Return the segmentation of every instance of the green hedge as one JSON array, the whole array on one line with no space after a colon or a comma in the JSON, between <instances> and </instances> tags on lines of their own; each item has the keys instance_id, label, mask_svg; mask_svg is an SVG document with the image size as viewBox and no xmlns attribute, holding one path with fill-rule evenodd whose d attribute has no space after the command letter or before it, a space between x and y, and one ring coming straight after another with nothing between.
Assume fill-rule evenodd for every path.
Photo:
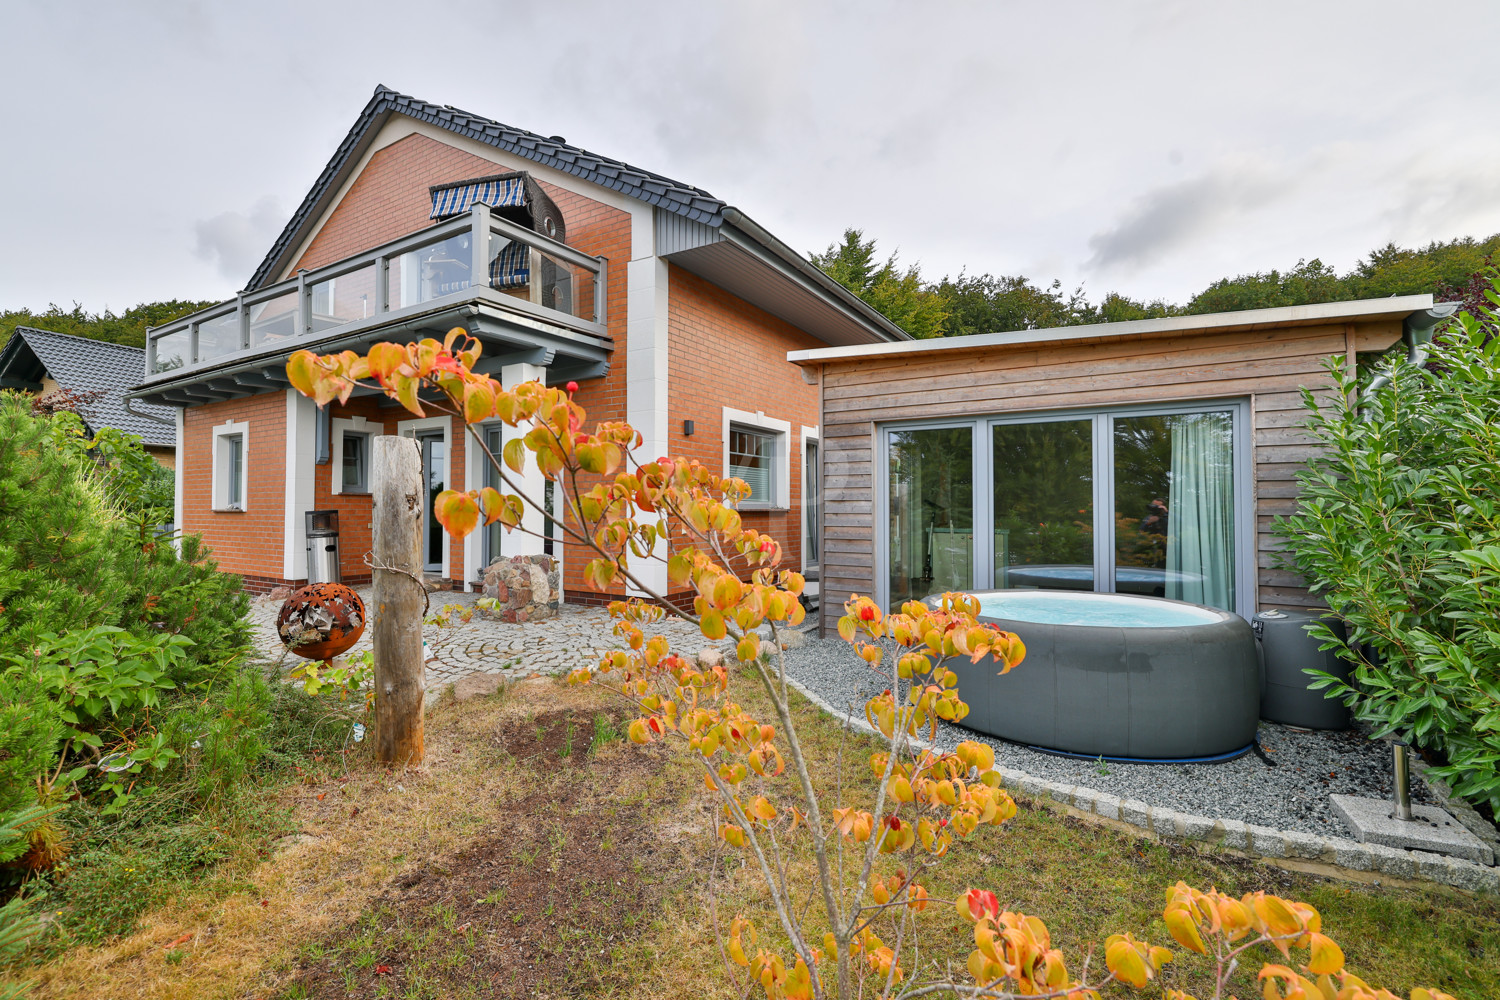
<instances>
[{"instance_id":1,"label":"green hedge","mask_svg":"<svg viewBox=\"0 0 1500 1000\"><path fill-rule=\"evenodd\" d=\"M1484 327L1500 318L1500 309L1481 317L1462 315L1445 327L1426 367L1413 366L1396 352L1360 385L1332 365L1341 400L1320 411L1308 392L1309 426L1328 451L1304 472L1298 512L1277 522L1288 544L1290 563L1348 625L1347 642L1320 626L1313 632L1354 666L1350 685L1324 675L1322 686L1345 702L1380 735L1395 734L1445 754L1449 763L1435 770L1462 796L1500 813L1500 341L1488 341ZM1362 404L1351 402L1363 388Z\"/></svg>"}]
</instances>

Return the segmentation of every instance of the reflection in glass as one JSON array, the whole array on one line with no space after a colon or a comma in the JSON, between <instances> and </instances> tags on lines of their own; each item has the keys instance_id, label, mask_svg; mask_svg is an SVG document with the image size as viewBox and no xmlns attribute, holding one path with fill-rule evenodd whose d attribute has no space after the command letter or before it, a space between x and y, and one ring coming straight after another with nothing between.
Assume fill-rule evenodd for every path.
<instances>
[{"instance_id":1,"label":"reflection in glass","mask_svg":"<svg viewBox=\"0 0 1500 1000\"><path fill-rule=\"evenodd\" d=\"M969 427L891 431L888 440L889 480L889 605L896 609L902 602L949 590L970 590L973 586L973 519L972 432Z\"/></svg>"},{"instance_id":2,"label":"reflection in glass","mask_svg":"<svg viewBox=\"0 0 1500 1000\"><path fill-rule=\"evenodd\" d=\"M997 425L992 427L992 455L995 539L994 546L994 586L1079 590L1094 590L1094 557L1092 419Z\"/></svg>"},{"instance_id":3,"label":"reflection in glass","mask_svg":"<svg viewBox=\"0 0 1500 1000\"><path fill-rule=\"evenodd\" d=\"M1115 535L1115 585L1118 592L1161 596L1234 611L1233 420L1229 411L1185 414L1118 418L1114 421Z\"/></svg>"},{"instance_id":4,"label":"reflection in glass","mask_svg":"<svg viewBox=\"0 0 1500 1000\"><path fill-rule=\"evenodd\" d=\"M236 310L225 315L199 322L198 360L203 361L236 352L241 349L239 316Z\"/></svg>"},{"instance_id":5,"label":"reflection in glass","mask_svg":"<svg viewBox=\"0 0 1500 1000\"><path fill-rule=\"evenodd\" d=\"M805 443L804 501L807 545L803 561L806 566L818 565L821 545L821 471L819 463L819 442L815 439L808 439Z\"/></svg>"},{"instance_id":6,"label":"reflection in glass","mask_svg":"<svg viewBox=\"0 0 1500 1000\"><path fill-rule=\"evenodd\" d=\"M154 339L155 347L154 372L170 371L186 366L189 362L190 333L185 330Z\"/></svg>"},{"instance_id":7,"label":"reflection in glass","mask_svg":"<svg viewBox=\"0 0 1500 1000\"><path fill-rule=\"evenodd\" d=\"M371 265L346 274L310 285L310 327L316 332L367 318L374 313L376 300L375 267Z\"/></svg>"},{"instance_id":8,"label":"reflection in glass","mask_svg":"<svg viewBox=\"0 0 1500 1000\"><path fill-rule=\"evenodd\" d=\"M461 233L430 245L401 255L392 262L390 273L391 289L389 295L391 308L418 304L469 288L472 277L472 239L470 233Z\"/></svg>"},{"instance_id":9,"label":"reflection in glass","mask_svg":"<svg viewBox=\"0 0 1500 1000\"><path fill-rule=\"evenodd\" d=\"M250 346L255 347L291 338L297 336L297 292L293 290L281 294L266 301L250 305Z\"/></svg>"}]
</instances>

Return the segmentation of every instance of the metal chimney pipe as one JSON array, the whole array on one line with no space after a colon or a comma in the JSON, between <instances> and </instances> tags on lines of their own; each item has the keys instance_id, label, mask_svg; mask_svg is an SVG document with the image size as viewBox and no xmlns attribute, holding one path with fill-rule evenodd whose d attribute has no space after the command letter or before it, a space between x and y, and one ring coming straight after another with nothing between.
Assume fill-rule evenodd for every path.
<instances>
[{"instance_id":1,"label":"metal chimney pipe","mask_svg":"<svg viewBox=\"0 0 1500 1000\"><path fill-rule=\"evenodd\" d=\"M1411 806L1409 783L1410 772L1409 765L1409 749L1406 743L1397 742L1393 744L1394 786L1395 814L1396 818L1405 821L1412 821L1414 817Z\"/></svg>"}]
</instances>

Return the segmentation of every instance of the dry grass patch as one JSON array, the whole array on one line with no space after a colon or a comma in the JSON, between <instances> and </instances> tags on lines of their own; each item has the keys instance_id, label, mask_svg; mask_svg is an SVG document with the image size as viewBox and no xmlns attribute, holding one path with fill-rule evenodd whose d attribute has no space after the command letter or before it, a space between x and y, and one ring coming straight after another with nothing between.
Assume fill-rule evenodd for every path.
<instances>
[{"instance_id":1,"label":"dry grass patch","mask_svg":"<svg viewBox=\"0 0 1500 1000\"><path fill-rule=\"evenodd\" d=\"M526 681L500 697L442 707L427 721L431 761L420 770L387 772L366 763L339 780L288 789L302 836L244 876L246 888L217 903L182 898L148 917L139 933L106 948L77 950L43 969L43 997L306 997L735 996L718 954L705 889L716 850L713 803L685 754L620 741L625 715L605 691ZM926 884L938 898L974 884L994 889L1006 905L1043 917L1074 962L1115 930L1166 941L1160 918L1164 890L1179 879L1236 893L1265 889L1317 905L1355 972L1398 991L1431 984L1463 998L1500 997L1500 903L1450 890L1377 887L1316 878L1237 858L1144 839L1023 805L1016 819L960 845ZM873 746L797 698L796 720L828 809L838 786L861 801L873 782L865 762ZM756 919L766 944L776 945L776 922L766 911L757 870L728 852L717 867L719 919L742 913ZM966 958L971 932L941 907L927 915L924 949L906 968ZM1201 990L1201 967L1187 961L1168 967L1167 985ZM746 709L770 719L769 705L747 676L737 690ZM1247 968L1237 986L1242 997L1259 993ZM810 864L794 872L810 889Z\"/></svg>"}]
</instances>

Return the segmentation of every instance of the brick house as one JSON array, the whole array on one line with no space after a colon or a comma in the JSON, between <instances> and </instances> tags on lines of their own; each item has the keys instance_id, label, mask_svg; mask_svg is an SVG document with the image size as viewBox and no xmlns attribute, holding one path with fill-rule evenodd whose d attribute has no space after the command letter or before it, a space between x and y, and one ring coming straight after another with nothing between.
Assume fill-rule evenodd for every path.
<instances>
[{"instance_id":1,"label":"brick house","mask_svg":"<svg viewBox=\"0 0 1500 1000\"><path fill-rule=\"evenodd\" d=\"M247 589L259 592L307 579L305 512L339 511L343 580L368 580L370 443L375 434L415 437L432 490L484 486L489 475L459 423L444 417L416 418L380 394L363 394L321 410L287 386L284 361L296 349L360 351L381 340L412 341L462 325L485 345L481 369L508 385L539 378L550 385L577 381L591 420L627 419L645 436L641 456L684 455L747 479L756 489L744 506L747 522L786 543L791 564L815 571L819 538L803 470L816 467L820 386L786 358L788 352L906 340L908 336L738 210L701 190L547 137L379 87L251 279L236 298L149 332L143 381L132 395L177 414L177 524L204 537L224 569L243 575ZM493 558L554 548L552 542L482 530L454 543L429 520L423 543L427 574L457 588L471 588ZM587 599L580 563L557 546L569 600ZM481 430L496 452L510 430L497 423Z\"/></svg>"}]
</instances>

